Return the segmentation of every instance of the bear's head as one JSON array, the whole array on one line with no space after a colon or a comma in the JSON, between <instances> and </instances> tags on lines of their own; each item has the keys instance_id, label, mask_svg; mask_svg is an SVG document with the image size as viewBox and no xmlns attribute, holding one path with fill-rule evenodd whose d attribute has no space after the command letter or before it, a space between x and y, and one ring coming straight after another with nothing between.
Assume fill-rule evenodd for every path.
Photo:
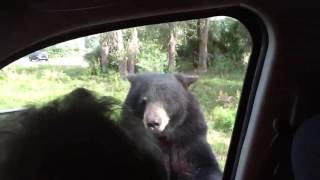
<instances>
[{"instance_id":1,"label":"bear's head","mask_svg":"<svg viewBox=\"0 0 320 180\"><path fill-rule=\"evenodd\" d=\"M170 132L178 126L182 124L186 116L190 93L188 91L188 87L197 80L197 76L186 75L182 74L172 74L150 73L146 73L144 74L127 76L129 81L130 81L131 85L125 104L138 119L142 120L144 127L150 130L154 134L159 135L167 131Z\"/></svg>"}]
</instances>

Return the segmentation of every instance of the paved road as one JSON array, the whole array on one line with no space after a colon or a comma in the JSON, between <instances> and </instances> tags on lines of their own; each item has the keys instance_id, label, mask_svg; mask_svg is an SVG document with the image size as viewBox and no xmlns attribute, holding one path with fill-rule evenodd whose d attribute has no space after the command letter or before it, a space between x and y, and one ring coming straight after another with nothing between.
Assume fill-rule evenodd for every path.
<instances>
[{"instance_id":1,"label":"paved road","mask_svg":"<svg viewBox=\"0 0 320 180\"><path fill-rule=\"evenodd\" d=\"M72 57L56 58L52 58L47 61L32 61L31 63L27 57L23 57L12 63L13 64L18 64L24 66L37 66L43 64L55 65L64 66L80 66L87 67L88 65L89 64L85 61L84 61L82 57Z\"/></svg>"}]
</instances>

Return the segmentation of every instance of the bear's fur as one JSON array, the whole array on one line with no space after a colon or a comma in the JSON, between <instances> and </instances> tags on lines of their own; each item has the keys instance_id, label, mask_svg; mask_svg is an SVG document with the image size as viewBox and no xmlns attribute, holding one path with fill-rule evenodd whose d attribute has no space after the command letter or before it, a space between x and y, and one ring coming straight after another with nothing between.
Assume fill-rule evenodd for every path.
<instances>
[{"instance_id":1,"label":"bear's fur","mask_svg":"<svg viewBox=\"0 0 320 180\"><path fill-rule=\"evenodd\" d=\"M111 179L166 180L166 170L164 166L160 161L158 156L152 152L143 151L113 122L114 118L113 114L115 105L115 99L104 97L106 98L97 99L88 91L84 89L77 89L62 99L58 99L40 108L30 108L16 115L11 116L7 119L0 122L0 180L90 180ZM139 143L144 147L151 143L145 144Z\"/></svg>"},{"instance_id":2,"label":"bear's fur","mask_svg":"<svg viewBox=\"0 0 320 180\"><path fill-rule=\"evenodd\" d=\"M154 142L155 146L159 146L163 155L164 162L167 168L171 180L220 180L222 176L216 158L211 149L206 139L207 130L207 126L202 113L198 102L194 95L187 90L189 86L196 81L197 77L179 74L146 73L146 74L128 76L131 86L124 105L123 119L121 125L130 135L140 142L146 141L149 142ZM133 114L136 118L129 118L128 116L132 117ZM138 136L143 134L145 136Z\"/></svg>"}]
</instances>

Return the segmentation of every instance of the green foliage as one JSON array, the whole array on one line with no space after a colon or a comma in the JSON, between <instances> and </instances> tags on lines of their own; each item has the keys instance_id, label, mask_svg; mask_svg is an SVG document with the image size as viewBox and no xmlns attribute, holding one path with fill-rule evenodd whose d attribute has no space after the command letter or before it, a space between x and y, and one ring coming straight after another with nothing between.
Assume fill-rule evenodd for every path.
<instances>
[{"instance_id":1,"label":"green foliage","mask_svg":"<svg viewBox=\"0 0 320 180\"><path fill-rule=\"evenodd\" d=\"M125 57L125 52L123 51L113 51L111 52L110 52L108 57L109 59L109 66L108 64L109 69L116 70L118 70L119 65L120 61L122 61Z\"/></svg>"},{"instance_id":2,"label":"green foliage","mask_svg":"<svg viewBox=\"0 0 320 180\"><path fill-rule=\"evenodd\" d=\"M227 60L232 61L228 63L230 64L233 63L233 67L235 68L239 68L244 69L245 62L245 55L251 52L251 38L246 28L238 21L234 19L230 18L224 18L223 20L215 21L213 21L215 26L215 27L219 29L219 32L215 41L211 41L211 43L215 42L219 46L218 47L225 57L224 59ZM210 29L214 31L214 28ZM213 44L211 47L214 48ZM211 34L214 33L213 31Z\"/></svg>"},{"instance_id":3,"label":"green foliage","mask_svg":"<svg viewBox=\"0 0 320 180\"><path fill-rule=\"evenodd\" d=\"M239 64L239 63L232 60L232 59L225 56L221 56L215 56L214 59L216 60L212 61L211 62L211 69L217 73L218 74L225 74L229 72L233 72L244 73L246 68L246 66L242 63Z\"/></svg>"},{"instance_id":4,"label":"green foliage","mask_svg":"<svg viewBox=\"0 0 320 180\"><path fill-rule=\"evenodd\" d=\"M165 49L166 51L168 40L169 42L170 34L170 27L168 23L163 23L165 24L159 24L144 26L138 28L139 33L139 37L140 41L145 42L150 42L154 44L157 44L160 49L164 51Z\"/></svg>"},{"instance_id":5,"label":"green foliage","mask_svg":"<svg viewBox=\"0 0 320 180\"><path fill-rule=\"evenodd\" d=\"M100 53L100 49L101 48L97 47L95 48L91 51L85 54L84 57L85 61L87 61L89 65L89 70L92 75L97 75L101 73L101 67L99 61Z\"/></svg>"},{"instance_id":6,"label":"green foliage","mask_svg":"<svg viewBox=\"0 0 320 180\"><path fill-rule=\"evenodd\" d=\"M198 59L199 37L199 27L198 20L191 20L172 23L168 23L160 24L138 27L138 33L140 50L136 66L138 71L142 72L149 71L167 72L182 71L192 71L197 67ZM234 19L226 17L215 18L210 19L209 28L208 54L209 60L208 65L216 74L225 74L231 71L236 71L239 73L244 73L248 57L251 51L251 39L249 34L243 25L238 21ZM100 38L107 38L110 42L111 49L108 56L109 60L108 68L114 70L118 69L119 62L125 58L126 50L131 33L132 28L122 30L125 49L123 52L119 52L116 47L115 33L114 31L106 33L100 34ZM172 69L168 69L167 64L167 47L171 30L175 31L177 43L177 49L176 66ZM92 56L90 65L93 74L98 74L100 69L98 59L98 50L94 49L88 54Z\"/></svg>"},{"instance_id":7,"label":"green foliage","mask_svg":"<svg viewBox=\"0 0 320 180\"><path fill-rule=\"evenodd\" d=\"M48 54L48 57L51 58L57 58L66 56L68 52L68 50L54 46L49 46L51 47L48 47L45 49Z\"/></svg>"},{"instance_id":8,"label":"green foliage","mask_svg":"<svg viewBox=\"0 0 320 180\"><path fill-rule=\"evenodd\" d=\"M70 56L74 55L79 53L79 48L74 48L66 46L67 47L61 47L54 45L55 46L50 46L46 48L45 47L45 51L48 53L48 57L51 58L58 58Z\"/></svg>"},{"instance_id":9,"label":"green foliage","mask_svg":"<svg viewBox=\"0 0 320 180\"><path fill-rule=\"evenodd\" d=\"M90 49L90 50L94 49L99 46L99 40L100 40L99 36L95 35L93 35L85 37L85 48Z\"/></svg>"},{"instance_id":10,"label":"green foliage","mask_svg":"<svg viewBox=\"0 0 320 180\"><path fill-rule=\"evenodd\" d=\"M213 114L214 121L214 125L215 129L222 130L220 131L227 132L232 132L233 127L235 119L236 112L236 108L232 107L227 107L225 108L220 106L216 106L211 113Z\"/></svg>"},{"instance_id":11,"label":"green foliage","mask_svg":"<svg viewBox=\"0 0 320 180\"><path fill-rule=\"evenodd\" d=\"M244 26L240 22L236 20L231 18L226 17L224 18L210 20L209 26L208 41L208 47L209 67L214 68L215 71L221 72L239 70L244 70L247 62L246 58L251 51L251 38L248 32ZM177 49L178 55L180 60L188 59L191 60L194 67L197 67L199 43L198 28L197 21L185 21L183 25L184 29L184 36L182 42Z\"/></svg>"},{"instance_id":12,"label":"green foliage","mask_svg":"<svg viewBox=\"0 0 320 180\"><path fill-rule=\"evenodd\" d=\"M230 18L227 18L223 21L220 23L224 25L221 28L221 34L219 39L224 42L225 42L227 50L235 54L241 55L242 53L246 52L250 52L251 48L251 38L246 28L238 21Z\"/></svg>"},{"instance_id":13,"label":"green foliage","mask_svg":"<svg viewBox=\"0 0 320 180\"><path fill-rule=\"evenodd\" d=\"M240 93L242 86L242 82L245 74L239 74L238 72L232 73L228 72L227 74L217 74L213 72L209 72L208 74L201 76L197 82L191 87L191 91L195 94L199 101L201 105L205 115L209 128L210 129L214 129L221 132L225 133L230 134L232 130L229 125L231 121L234 121L235 116L235 112L237 108L240 97Z\"/></svg>"},{"instance_id":14,"label":"green foliage","mask_svg":"<svg viewBox=\"0 0 320 180\"><path fill-rule=\"evenodd\" d=\"M138 71L141 72L166 72L167 70L167 55L166 53L161 51L161 50L157 44L153 42L145 42L147 43L142 42L141 45L140 52L138 56L138 63L137 61Z\"/></svg>"},{"instance_id":15,"label":"green foliage","mask_svg":"<svg viewBox=\"0 0 320 180\"><path fill-rule=\"evenodd\" d=\"M197 63L198 57L198 42L199 42L197 37L192 36L190 37L185 39L183 44L179 45L178 45L177 49L177 53L181 60L182 59L191 59L193 60L192 63Z\"/></svg>"}]
</instances>

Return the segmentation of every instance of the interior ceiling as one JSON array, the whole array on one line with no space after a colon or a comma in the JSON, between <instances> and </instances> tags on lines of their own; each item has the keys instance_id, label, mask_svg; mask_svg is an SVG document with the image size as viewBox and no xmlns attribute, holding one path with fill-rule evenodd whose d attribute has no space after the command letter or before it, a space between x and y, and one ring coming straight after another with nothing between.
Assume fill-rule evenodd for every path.
<instances>
[{"instance_id":1,"label":"interior ceiling","mask_svg":"<svg viewBox=\"0 0 320 180\"><path fill-rule=\"evenodd\" d=\"M0 6L0 20L1 24L0 33L0 67L5 65L19 57L27 54L36 49L52 44L52 42L40 43L38 42L44 42L49 39L64 34L71 33L79 29L83 29L88 27L122 21L166 14L172 14L176 13L223 7L240 6L257 10L271 21L274 25L275 30L280 24L282 19L286 22L292 22L285 19L288 14L294 12L303 12L304 6L316 7L310 2L305 5L293 2L287 3L283 1L273 0L266 1L252 0L163 0L159 1L139 0L44 0L2 0ZM74 32L73 36L78 36Z\"/></svg>"}]
</instances>

